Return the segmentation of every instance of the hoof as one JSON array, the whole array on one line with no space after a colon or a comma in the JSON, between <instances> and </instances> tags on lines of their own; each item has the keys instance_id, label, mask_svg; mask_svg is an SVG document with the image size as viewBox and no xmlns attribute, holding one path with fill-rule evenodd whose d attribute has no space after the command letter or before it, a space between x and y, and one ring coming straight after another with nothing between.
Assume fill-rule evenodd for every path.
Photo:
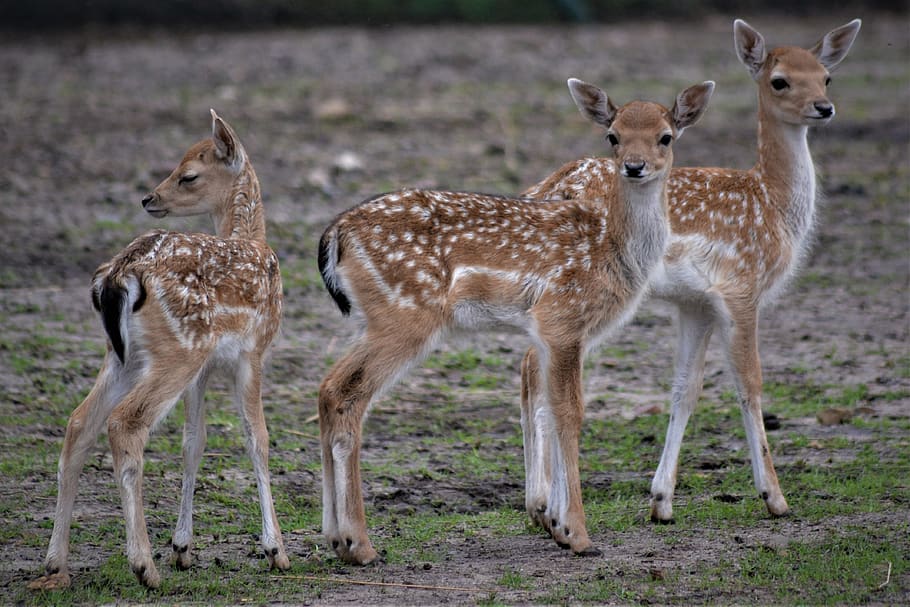
<instances>
[{"instance_id":1,"label":"hoof","mask_svg":"<svg viewBox=\"0 0 910 607\"><path fill-rule=\"evenodd\" d=\"M774 518L787 518L792 516L792 511L789 509L785 510L785 511L778 513L769 510L770 515Z\"/></svg>"},{"instance_id":2,"label":"hoof","mask_svg":"<svg viewBox=\"0 0 910 607\"><path fill-rule=\"evenodd\" d=\"M760 496L764 501L769 514L774 517L783 517L789 515L790 510L785 498L781 495L774 497L770 497L765 494Z\"/></svg>"},{"instance_id":3,"label":"hoof","mask_svg":"<svg viewBox=\"0 0 910 607\"><path fill-rule=\"evenodd\" d=\"M189 545L179 546L175 544L172 544L173 552L172 559L172 563L175 568L179 570L186 570L190 568L192 564L192 557L189 549Z\"/></svg>"},{"instance_id":4,"label":"hoof","mask_svg":"<svg viewBox=\"0 0 910 607\"><path fill-rule=\"evenodd\" d=\"M70 585L70 575L66 572L58 572L51 574L46 574L32 581L28 585L28 589L33 590L55 590L68 588Z\"/></svg>"},{"instance_id":5,"label":"hoof","mask_svg":"<svg viewBox=\"0 0 910 607\"><path fill-rule=\"evenodd\" d=\"M136 576L138 581L144 586L150 589L157 589L160 585L161 578L153 563L150 562L146 565L141 565L131 566L132 571Z\"/></svg>"},{"instance_id":6,"label":"hoof","mask_svg":"<svg viewBox=\"0 0 910 607\"><path fill-rule=\"evenodd\" d=\"M270 552L265 552L271 569L275 569L283 571L290 569L290 562L288 557L284 551L274 547Z\"/></svg>"},{"instance_id":7,"label":"hoof","mask_svg":"<svg viewBox=\"0 0 910 607\"><path fill-rule=\"evenodd\" d=\"M354 565L370 565L377 561L379 556L368 540L364 542L354 542L352 538L348 538L342 541L337 539L331 541L331 546L338 557L346 563Z\"/></svg>"},{"instance_id":8,"label":"hoof","mask_svg":"<svg viewBox=\"0 0 910 607\"><path fill-rule=\"evenodd\" d=\"M653 514L652 514L650 518L651 522L655 524L662 525L670 525L675 524L675 518L671 517L667 519L662 519Z\"/></svg>"}]
</instances>

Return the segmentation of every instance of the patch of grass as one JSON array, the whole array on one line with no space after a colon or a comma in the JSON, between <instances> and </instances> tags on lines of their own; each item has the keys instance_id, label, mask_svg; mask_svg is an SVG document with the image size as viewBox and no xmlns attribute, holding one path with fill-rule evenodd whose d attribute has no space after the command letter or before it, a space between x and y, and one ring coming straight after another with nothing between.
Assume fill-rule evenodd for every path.
<instances>
[{"instance_id":1,"label":"patch of grass","mask_svg":"<svg viewBox=\"0 0 910 607\"><path fill-rule=\"evenodd\" d=\"M533 582L520 572L507 567L500 577L497 581L497 584L506 588L513 590L527 590L533 588Z\"/></svg>"},{"instance_id":2,"label":"patch of grass","mask_svg":"<svg viewBox=\"0 0 910 607\"><path fill-rule=\"evenodd\" d=\"M885 581L890 563L892 579L900 577L910 566L905 540L903 548L890 540L896 537L909 537L910 523L901 528L872 530L868 529L850 529L844 532L830 532L819 542L789 542L784 549L773 550L758 546L740 562L740 585L773 588L778 599L787 602L798 596L800 601L812 604L862 604L870 601L887 603L893 600L901 601L897 585L878 587Z\"/></svg>"},{"instance_id":3,"label":"patch of grass","mask_svg":"<svg viewBox=\"0 0 910 607\"><path fill-rule=\"evenodd\" d=\"M778 383L770 382L765 384L764 391L766 397L765 408L783 416L792 417L803 417L810 416L814 417L817 412L829 407L853 407L867 398L869 388L864 384L857 384L852 386L832 385L821 385L809 382L801 384L795 383ZM836 357L836 352L831 355Z\"/></svg>"}]
</instances>

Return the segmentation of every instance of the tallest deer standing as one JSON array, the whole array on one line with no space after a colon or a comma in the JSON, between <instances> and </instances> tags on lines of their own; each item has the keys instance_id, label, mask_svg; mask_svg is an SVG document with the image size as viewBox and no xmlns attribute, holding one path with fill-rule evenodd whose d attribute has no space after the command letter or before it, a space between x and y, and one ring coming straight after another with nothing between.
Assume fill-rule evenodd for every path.
<instances>
[{"instance_id":1,"label":"tallest deer standing","mask_svg":"<svg viewBox=\"0 0 910 607\"><path fill-rule=\"evenodd\" d=\"M713 168L673 168L668 184L672 237L661 268L652 284L652 294L678 306L679 334L675 374L672 388L670 421L662 457L651 487L651 520L670 522L681 438L702 389L706 345L715 327L721 333L739 396L757 490L772 515L781 516L789 511L774 469L762 421L761 401L762 377L758 348L759 308L773 300L797 269L809 246L816 213L816 176L807 141L808 126L825 125L836 113L826 94L830 71L845 58L862 24L858 19L829 32L810 49L789 46L768 50L761 35L741 19L734 22L735 52L758 85L758 163L749 171ZM536 199L592 198L603 194L615 169L610 159L585 159L570 163L524 194ZM523 414L526 460L543 457L534 451L543 448L533 440L535 415L540 391L533 373L535 352L531 350L523 366ZM536 486L529 473L527 507L532 518L544 524L534 497L547 494L546 486Z\"/></svg>"}]
</instances>

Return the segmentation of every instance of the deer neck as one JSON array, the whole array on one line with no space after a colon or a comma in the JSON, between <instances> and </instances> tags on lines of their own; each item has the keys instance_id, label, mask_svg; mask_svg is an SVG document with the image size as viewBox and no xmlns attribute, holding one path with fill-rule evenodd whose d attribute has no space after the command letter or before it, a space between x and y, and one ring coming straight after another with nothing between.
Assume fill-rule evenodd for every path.
<instances>
[{"instance_id":1,"label":"deer neck","mask_svg":"<svg viewBox=\"0 0 910 607\"><path fill-rule=\"evenodd\" d=\"M621 225L623 226L622 242L624 243L626 256L643 278L647 277L663 256L669 236L668 200L667 179L656 179L644 184L630 184L620 177L617 172L614 182L614 191L617 197L617 209L622 215Z\"/></svg>"},{"instance_id":2,"label":"deer neck","mask_svg":"<svg viewBox=\"0 0 910 607\"><path fill-rule=\"evenodd\" d=\"M759 143L759 161L757 167L762 182L767 192L768 202L779 209L782 213L789 231L796 240L800 241L806 238L813 225L815 209L816 185L816 175L807 140L808 127L804 125L795 125L784 123L771 115L769 111L760 106L758 135Z\"/></svg>"},{"instance_id":3,"label":"deer neck","mask_svg":"<svg viewBox=\"0 0 910 607\"><path fill-rule=\"evenodd\" d=\"M265 242L266 233L264 213L258 179L251 165L247 163L237 176L224 202L213 214L213 218L218 236L228 239L244 239Z\"/></svg>"}]
</instances>

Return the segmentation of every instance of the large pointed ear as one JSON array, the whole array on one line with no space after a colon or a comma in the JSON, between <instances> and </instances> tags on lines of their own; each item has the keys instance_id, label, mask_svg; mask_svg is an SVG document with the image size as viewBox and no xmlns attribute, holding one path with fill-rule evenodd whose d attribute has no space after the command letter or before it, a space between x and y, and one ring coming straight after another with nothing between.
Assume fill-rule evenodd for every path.
<instances>
[{"instance_id":1,"label":"large pointed ear","mask_svg":"<svg viewBox=\"0 0 910 607\"><path fill-rule=\"evenodd\" d=\"M218 114L211 108L212 121L212 138L216 147L216 155L233 169L238 170L243 160L243 149L236 135L230 125L217 115Z\"/></svg>"},{"instance_id":2,"label":"large pointed ear","mask_svg":"<svg viewBox=\"0 0 910 607\"><path fill-rule=\"evenodd\" d=\"M753 79L757 79L759 73L767 57L767 51L765 46L765 42L761 34L741 19L734 20L734 44L737 55L742 63L745 65Z\"/></svg>"},{"instance_id":3,"label":"large pointed ear","mask_svg":"<svg viewBox=\"0 0 910 607\"><path fill-rule=\"evenodd\" d=\"M831 70L845 58L855 39L861 27L861 19L855 19L850 22L829 32L809 50L825 68Z\"/></svg>"},{"instance_id":4,"label":"large pointed ear","mask_svg":"<svg viewBox=\"0 0 910 607\"><path fill-rule=\"evenodd\" d=\"M679 94L671 111L677 131L677 139L686 128L695 124L703 116L715 87L714 81L706 81L700 84L689 87Z\"/></svg>"},{"instance_id":5,"label":"large pointed ear","mask_svg":"<svg viewBox=\"0 0 910 607\"><path fill-rule=\"evenodd\" d=\"M577 79L571 77L567 82L572 98L583 116L604 127L609 128L616 116L617 108L600 88Z\"/></svg>"}]
</instances>

